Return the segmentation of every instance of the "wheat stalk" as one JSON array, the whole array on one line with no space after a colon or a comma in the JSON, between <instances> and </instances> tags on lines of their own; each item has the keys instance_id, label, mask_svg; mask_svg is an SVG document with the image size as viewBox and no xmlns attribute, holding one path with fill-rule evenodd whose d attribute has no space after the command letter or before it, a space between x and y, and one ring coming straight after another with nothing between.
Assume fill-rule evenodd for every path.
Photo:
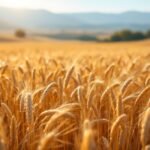
<instances>
[{"instance_id":1,"label":"wheat stalk","mask_svg":"<svg viewBox=\"0 0 150 150\"><path fill-rule=\"evenodd\" d=\"M150 145L150 108L148 108L145 113L143 119L141 126L141 140L143 147L143 149L146 145Z\"/></svg>"}]
</instances>

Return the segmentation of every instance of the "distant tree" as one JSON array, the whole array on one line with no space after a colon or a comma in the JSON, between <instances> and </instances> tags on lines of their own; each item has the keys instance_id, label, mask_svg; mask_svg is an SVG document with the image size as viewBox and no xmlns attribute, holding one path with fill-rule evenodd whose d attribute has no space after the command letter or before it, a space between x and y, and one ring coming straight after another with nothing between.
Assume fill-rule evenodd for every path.
<instances>
[{"instance_id":1,"label":"distant tree","mask_svg":"<svg viewBox=\"0 0 150 150\"><path fill-rule=\"evenodd\" d=\"M112 41L125 41L140 40L147 38L146 37L143 33L139 32L133 32L129 30L122 30L124 31L117 32L112 35L110 39Z\"/></svg>"},{"instance_id":2,"label":"distant tree","mask_svg":"<svg viewBox=\"0 0 150 150\"><path fill-rule=\"evenodd\" d=\"M26 35L25 31L21 29L19 29L15 31L15 36L20 38L24 38Z\"/></svg>"},{"instance_id":3,"label":"distant tree","mask_svg":"<svg viewBox=\"0 0 150 150\"><path fill-rule=\"evenodd\" d=\"M120 32L120 35L123 41L129 41L133 39L133 33L129 30L122 30L124 31Z\"/></svg>"},{"instance_id":4,"label":"distant tree","mask_svg":"<svg viewBox=\"0 0 150 150\"><path fill-rule=\"evenodd\" d=\"M149 38L150 38L150 30L148 30L146 34L146 37Z\"/></svg>"},{"instance_id":5,"label":"distant tree","mask_svg":"<svg viewBox=\"0 0 150 150\"><path fill-rule=\"evenodd\" d=\"M146 37L143 33L139 32L135 32L132 36L132 39L135 40L141 40L146 38Z\"/></svg>"},{"instance_id":6,"label":"distant tree","mask_svg":"<svg viewBox=\"0 0 150 150\"><path fill-rule=\"evenodd\" d=\"M122 41L122 36L121 38L120 32L117 32L113 34L110 39L112 41Z\"/></svg>"}]
</instances>

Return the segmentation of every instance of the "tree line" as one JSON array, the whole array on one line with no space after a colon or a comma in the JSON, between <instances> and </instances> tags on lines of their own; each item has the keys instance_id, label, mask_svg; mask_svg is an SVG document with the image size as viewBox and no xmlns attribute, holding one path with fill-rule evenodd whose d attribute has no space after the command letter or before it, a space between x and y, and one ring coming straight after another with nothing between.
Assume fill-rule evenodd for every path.
<instances>
[{"instance_id":1,"label":"tree line","mask_svg":"<svg viewBox=\"0 0 150 150\"><path fill-rule=\"evenodd\" d=\"M121 30L123 31L116 32L111 35L110 38L104 39L100 39L96 36L98 35L81 35L75 38L76 39L83 41L91 41L104 42L108 42L123 41L128 41L141 40L145 39L150 38L150 31L149 29L146 33L142 32L134 32L130 30ZM23 38L27 37L26 36L26 31L21 29L19 29L15 31L15 33L16 37Z\"/></svg>"},{"instance_id":2,"label":"tree line","mask_svg":"<svg viewBox=\"0 0 150 150\"><path fill-rule=\"evenodd\" d=\"M150 31L149 29L146 33L140 32L135 32L128 30L122 30L124 31L116 32L113 34L112 35L109 40L110 41L127 41L140 40L148 38L150 38Z\"/></svg>"}]
</instances>

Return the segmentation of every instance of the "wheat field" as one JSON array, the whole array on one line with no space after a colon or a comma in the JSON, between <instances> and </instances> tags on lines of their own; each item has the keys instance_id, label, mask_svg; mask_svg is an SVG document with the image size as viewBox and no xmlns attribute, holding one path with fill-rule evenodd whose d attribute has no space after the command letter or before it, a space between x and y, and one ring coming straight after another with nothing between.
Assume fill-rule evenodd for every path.
<instances>
[{"instance_id":1,"label":"wheat field","mask_svg":"<svg viewBox=\"0 0 150 150\"><path fill-rule=\"evenodd\" d=\"M0 150L90 150L150 150L150 41L123 43L104 43L68 42L60 42L56 41L46 42L27 42L0 43Z\"/></svg>"}]
</instances>

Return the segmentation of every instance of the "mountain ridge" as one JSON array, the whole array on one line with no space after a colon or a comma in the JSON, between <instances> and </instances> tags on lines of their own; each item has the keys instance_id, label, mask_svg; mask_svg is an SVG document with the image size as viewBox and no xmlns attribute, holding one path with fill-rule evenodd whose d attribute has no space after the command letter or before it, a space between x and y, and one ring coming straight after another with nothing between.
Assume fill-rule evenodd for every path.
<instances>
[{"instance_id":1,"label":"mountain ridge","mask_svg":"<svg viewBox=\"0 0 150 150\"><path fill-rule=\"evenodd\" d=\"M75 29L82 30L95 30L93 29L100 30L114 30L127 29L125 28L136 30L144 31L150 28L150 12L132 11L128 11L120 13L110 13L92 12L88 12L66 13L54 13L47 10L41 9L37 10L33 9L17 9L0 7L0 23L3 23L3 29L14 28L34 29L45 30L45 29L50 30L77 30ZM5 28L4 24L7 24ZM0 29L2 28L0 24Z\"/></svg>"}]
</instances>

